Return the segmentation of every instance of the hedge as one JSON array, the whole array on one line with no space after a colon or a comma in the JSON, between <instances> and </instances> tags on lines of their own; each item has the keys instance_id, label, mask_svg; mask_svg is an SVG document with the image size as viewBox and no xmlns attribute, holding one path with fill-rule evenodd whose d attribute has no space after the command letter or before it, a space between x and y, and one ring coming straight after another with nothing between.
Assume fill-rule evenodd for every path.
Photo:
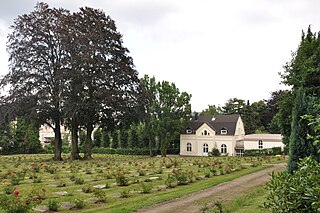
<instances>
[{"instance_id":1,"label":"hedge","mask_svg":"<svg viewBox=\"0 0 320 213\"><path fill-rule=\"evenodd\" d=\"M256 149L244 150L244 156L254 156L271 155L276 155L283 154L282 149L281 151L281 147L272 147L274 148L262 149Z\"/></svg>"}]
</instances>

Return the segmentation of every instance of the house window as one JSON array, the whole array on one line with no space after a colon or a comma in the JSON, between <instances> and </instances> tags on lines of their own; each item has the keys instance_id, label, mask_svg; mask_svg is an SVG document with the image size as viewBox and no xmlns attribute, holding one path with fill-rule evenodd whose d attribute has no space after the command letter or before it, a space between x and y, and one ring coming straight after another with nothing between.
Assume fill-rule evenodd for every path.
<instances>
[{"instance_id":1,"label":"house window","mask_svg":"<svg viewBox=\"0 0 320 213\"><path fill-rule=\"evenodd\" d=\"M191 129L187 129L186 132L186 134L191 134L192 132L192 130Z\"/></svg>"},{"instance_id":2,"label":"house window","mask_svg":"<svg viewBox=\"0 0 320 213\"><path fill-rule=\"evenodd\" d=\"M226 154L227 152L227 146L224 144L222 144L221 147L221 152L222 154Z\"/></svg>"},{"instance_id":3,"label":"house window","mask_svg":"<svg viewBox=\"0 0 320 213\"><path fill-rule=\"evenodd\" d=\"M244 154L244 150L242 149L237 149L236 152L236 156L243 156Z\"/></svg>"},{"instance_id":4,"label":"house window","mask_svg":"<svg viewBox=\"0 0 320 213\"><path fill-rule=\"evenodd\" d=\"M263 149L263 141L261 140L259 140L258 144L258 148L261 149Z\"/></svg>"},{"instance_id":5,"label":"house window","mask_svg":"<svg viewBox=\"0 0 320 213\"><path fill-rule=\"evenodd\" d=\"M203 144L203 153L208 153L208 144Z\"/></svg>"},{"instance_id":6,"label":"house window","mask_svg":"<svg viewBox=\"0 0 320 213\"><path fill-rule=\"evenodd\" d=\"M221 134L227 134L228 131L226 129L222 129L221 132Z\"/></svg>"},{"instance_id":7,"label":"house window","mask_svg":"<svg viewBox=\"0 0 320 213\"><path fill-rule=\"evenodd\" d=\"M207 135L208 134L207 130L204 130L204 135Z\"/></svg>"},{"instance_id":8,"label":"house window","mask_svg":"<svg viewBox=\"0 0 320 213\"><path fill-rule=\"evenodd\" d=\"M192 151L192 147L191 143L187 143L187 152L191 152Z\"/></svg>"}]
</instances>

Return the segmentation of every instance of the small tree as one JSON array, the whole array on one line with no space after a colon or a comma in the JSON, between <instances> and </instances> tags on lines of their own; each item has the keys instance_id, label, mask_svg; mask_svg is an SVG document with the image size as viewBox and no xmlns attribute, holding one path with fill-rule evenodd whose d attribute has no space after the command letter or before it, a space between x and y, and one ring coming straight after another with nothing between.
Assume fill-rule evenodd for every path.
<instances>
[{"instance_id":1,"label":"small tree","mask_svg":"<svg viewBox=\"0 0 320 213\"><path fill-rule=\"evenodd\" d=\"M221 154L218 148L213 148L211 154L213 156L220 156Z\"/></svg>"}]
</instances>

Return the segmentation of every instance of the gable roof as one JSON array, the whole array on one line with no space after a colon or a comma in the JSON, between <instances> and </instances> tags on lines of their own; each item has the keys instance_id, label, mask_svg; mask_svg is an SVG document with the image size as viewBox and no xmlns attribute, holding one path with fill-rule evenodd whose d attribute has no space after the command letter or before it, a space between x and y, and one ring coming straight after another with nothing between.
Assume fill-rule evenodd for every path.
<instances>
[{"instance_id":1,"label":"gable roof","mask_svg":"<svg viewBox=\"0 0 320 213\"><path fill-rule=\"evenodd\" d=\"M223 129L227 130L227 135L234 135L235 133L237 122L240 117L240 115L236 114L230 114L232 115L227 115L207 116L201 115L197 117L195 116L194 115L188 124L186 129L190 129L194 131L196 131L201 125L205 123L214 130L216 131L216 135L220 135Z\"/></svg>"}]
</instances>

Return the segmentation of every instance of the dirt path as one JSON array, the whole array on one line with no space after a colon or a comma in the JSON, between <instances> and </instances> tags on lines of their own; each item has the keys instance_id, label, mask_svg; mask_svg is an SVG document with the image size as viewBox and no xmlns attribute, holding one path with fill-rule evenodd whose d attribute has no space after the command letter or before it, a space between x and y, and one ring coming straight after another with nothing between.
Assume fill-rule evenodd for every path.
<instances>
[{"instance_id":1,"label":"dirt path","mask_svg":"<svg viewBox=\"0 0 320 213\"><path fill-rule=\"evenodd\" d=\"M282 163L274 166L274 167L244 176L243 176L232 181L217 185L217 186L191 194L186 196L162 203L156 205L149 208L142 209L137 212L142 213L170 213L174 212L185 213L200 212L200 208L207 202L220 200L221 201L226 201L231 200L234 196L238 196L244 194L249 191L264 184L270 180L269 174L273 171L278 171L285 168L286 164Z\"/></svg>"}]
</instances>

